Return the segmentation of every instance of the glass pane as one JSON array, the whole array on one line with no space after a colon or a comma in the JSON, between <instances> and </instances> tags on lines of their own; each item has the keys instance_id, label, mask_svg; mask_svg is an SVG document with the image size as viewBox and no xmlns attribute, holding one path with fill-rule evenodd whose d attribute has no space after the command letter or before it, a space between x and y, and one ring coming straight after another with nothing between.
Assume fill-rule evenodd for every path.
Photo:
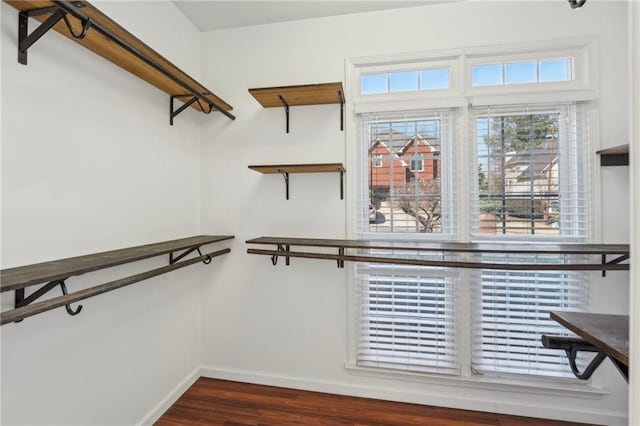
<instances>
[{"instance_id":1,"label":"glass pane","mask_svg":"<svg viewBox=\"0 0 640 426\"><path fill-rule=\"evenodd\" d=\"M390 92L409 91L418 90L418 72L413 71L411 72L399 72L390 74Z\"/></svg>"},{"instance_id":2,"label":"glass pane","mask_svg":"<svg viewBox=\"0 0 640 426\"><path fill-rule=\"evenodd\" d=\"M479 233L484 234L528 234L559 235L559 169L558 114L538 114L534 115L509 115L493 117L481 117L477 119L478 155Z\"/></svg>"},{"instance_id":3,"label":"glass pane","mask_svg":"<svg viewBox=\"0 0 640 426\"><path fill-rule=\"evenodd\" d=\"M537 62L518 62L516 63L505 63L505 80L506 84L537 83Z\"/></svg>"},{"instance_id":4,"label":"glass pane","mask_svg":"<svg viewBox=\"0 0 640 426\"><path fill-rule=\"evenodd\" d=\"M438 233L442 232L441 218L440 160L440 119L424 119L370 123L369 162L369 191L370 195L369 222L369 232ZM380 158L384 159L380 165Z\"/></svg>"},{"instance_id":5,"label":"glass pane","mask_svg":"<svg viewBox=\"0 0 640 426\"><path fill-rule=\"evenodd\" d=\"M502 64L493 64L491 65L478 65L473 67L473 86L499 85L503 84Z\"/></svg>"},{"instance_id":6,"label":"glass pane","mask_svg":"<svg viewBox=\"0 0 640 426\"><path fill-rule=\"evenodd\" d=\"M568 81L571 80L571 68L572 60L567 58L567 59L540 61L539 65L540 73L540 82Z\"/></svg>"},{"instance_id":7,"label":"glass pane","mask_svg":"<svg viewBox=\"0 0 640 426\"><path fill-rule=\"evenodd\" d=\"M445 89L449 88L449 68L443 69L436 69L421 71L420 74L420 89L422 90Z\"/></svg>"},{"instance_id":8,"label":"glass pane","mask_svg":"<svg viewBox=\"0 0 640 426\"><path fill-rule=\"evenodd\" d=\"M388 93L388 74L372 74L370 75L363 75L361 79L361 94Z\"/></svg>"}]
</instances>

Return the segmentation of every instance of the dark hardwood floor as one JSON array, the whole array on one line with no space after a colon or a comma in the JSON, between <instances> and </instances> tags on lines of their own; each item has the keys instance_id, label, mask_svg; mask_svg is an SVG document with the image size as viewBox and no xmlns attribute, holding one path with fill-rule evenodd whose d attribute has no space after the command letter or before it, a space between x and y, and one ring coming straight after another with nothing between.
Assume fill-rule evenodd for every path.
<instances>
[{"instance_id":1,"label":"dark hardwood floor","mask_svg":"<svg viewBox=\"0 0 640 426\"><path fill-rule=\"evenodd\" d=\"M201 378L157 421L156 426L177 425L264 426L304 425L321 426L409 426L413 425L452 426L489 425L498 426L529 426L533 425L558 426L580 425L582 424L565 422L436 407L343 396L275 387L211 379Z\"/></svg>"}]
</instances>

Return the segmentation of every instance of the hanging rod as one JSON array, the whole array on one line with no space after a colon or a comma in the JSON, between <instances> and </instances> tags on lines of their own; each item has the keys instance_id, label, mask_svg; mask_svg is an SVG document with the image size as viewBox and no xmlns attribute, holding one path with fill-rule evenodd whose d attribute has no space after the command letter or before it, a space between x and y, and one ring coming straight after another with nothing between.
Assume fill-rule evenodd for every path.
<instances>
[{"instance_id":1,"label":"hanging rod","mask_svg":"<svg viewBox=\"0 0 640 426\"><path fill-rule=\"evenodd\" d=\"M105 36L112 40L121 47L151 66L184 88L195 97L204 101L229 118L235 121L235 116L225 110L214 102L210 101L188 84L177 77L167 69L151 59L147 56L116 35L100 24L95 22L81 11L75 5L59 0L53 0L53 3L61 9L77 18L83 23L83 28L86 24L90 28L92 27Z\"/></svg>"},{"instance_id":2,"label":"hanging rod","mask_svg":"<svg viewBox=\"0 0 640 426\"><path fill-rule=\"evenodd\" d=\"M26 64L27 49L59 22L63 19L66 26L56 26L56 30L66 35L65 27L71 37L77 41L84 39L91 28L162 75L167 78L194 100L190 104L197 100L199 108L204 113L209 113L213 108L234 121L236 117L225 109L233 109L226 102L211 93L185 73L176 67L156 52L98 10L85 1L70 2L57 0L52 0L49 7L27 8L38 3L7 1L19 10L19 32L18 55L20 63ZM185 93L172 93L177 87L166 88L158 85L158 80L150 79L130 65L126 65L113 56L108 54L109 46L103 47L93 37L89 43L79 43L162 90L175 97L183 97ZM51 14L31 35L27 34L27 17L44 15ZM68 14L80 22L82 29L75 33L67 19ZM210 106L207 112L200 101ZM171 124L176 114L172 111L170 117ZM87 8L91 13L86 13L80 8ZM206 95L213 95L213 100ZM131 41L126 40L130 35Z\"/></svg>"},{"instance_id":3,"label":"hanging rod","mask_svg":"<svg viewBox=\"0 0 640 426\"><path fill-rule=\"evenodd\" d=\"M56 308L64 305L70 315L77 315L83 307L72 308L71 303L147 279L201 261L206 264L211 263L213 257L230 252L229 248L202 255L200 248L205 245L233 239L233 235L201 235L196 236L91 254L5 269L0 271L0 292L15 291L15 309L1 313L1 324L13 321L20 321L25 317ZM124 278L74 293L68 293L65 281L72 277L99 270L139 261L169 254L169 265ZM62 290L63 296L41 302L35 302L58 287ZM26 288L44 284L26 296ZM199 253L197 257L187 260L181 260L195 252Z\"/></svg>"},{"instance_id":4,"label":"hanging rod","mask_svg":"<svg viewBox=\"0 0 640 426\"><path fill-rule=\"evenodd\" d=\"M205 254L198 257L182 261L124 278L108 282L107 283L64 295L40 302L21 307L5 312L0 315L0 325L21 320L28 317L64 306L111 291L178 269L200 262L204 262L214 257L231 252L231 249L227 248Z\"/></svg>"}]
</instances>

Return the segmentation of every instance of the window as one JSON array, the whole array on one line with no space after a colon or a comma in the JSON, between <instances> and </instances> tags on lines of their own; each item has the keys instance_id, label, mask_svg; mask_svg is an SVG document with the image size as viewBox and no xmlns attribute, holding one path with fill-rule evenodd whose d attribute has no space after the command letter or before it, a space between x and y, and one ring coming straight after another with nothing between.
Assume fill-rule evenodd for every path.
<instances>
[{"instance_id":1,"label":"window","mask_svg":"<svg viewBox=\"0 0 640 426\"><path fill-rule=\"evenodd\" d=\"M453 232L453 209L448 210L443 218L442 205L449 204L453 193L451 182L441 179L441 151L451 136L451 111L439 110L437 111L418 111L411 114L403 114L404 118L400 118L396 115L374 115L363 121L362 138L363 155L367 155L369 166L367 173L366 191L369 197L362 206L372 206L376 209L378 220L363 222L363 230L372 233L430 233L439 234ZM443 189L447 190L447 195L443 197ZM444 149L453 149L449 144Z\"/></svg>"},{"instance_id":2,"label":"window","mask_svg":"<svg viewBox=\"0 0 640 426\"><path fill-rule=\"evenodd\" d=\"M573 62L572 58L562 58L558 59L505 62L490 64L481 64L472 66L472 86L510 85L515 84L536 83L568 81L573 79L572 68Z\"/></svg>"},{"instance_id":3,"label":"window","mask_svg":"<svg viewBox=\"0 0 640 426\"><path fill-rule=\"evenodd\" d=\"M378 168L382 167L383 165L383 155L381 154L374 154L373 167Z\"/></svg>"},{"instance_id":4,"label":"window","mask_svg":"<svg viewBox=\"0 0 640 426\"><path fill-rule=\"evenodd\" d=\"M361 124L357 158L360 178L356 237L410 241L588 242L591 234L589 164L589 97L583 101L571 90L588 89L586 79L585 58L538 50L500 56L501 51L485 49L479 54L447 55L447 60L465 69L470 81L455 83L455 88L433 97L429 89L452 89L449 67L442 68L443 58L435 58L433 67L425 58L419 71L406 68L414 63L378 66L359 65L355 77L360 81L355 108ZM566 330L549 319L549 310L581 310L588 302L588 274L571 271L526 271L468 270L357 263L354 269L357 299L357 335L352 362L361 367L466 376L515 374L520 377L573 378L564 353L540 347L540 334L566 334ZM511 260L526 263L563 262L556 255L507 255ZM443 253L415 252L420 259L442 259ZM495 255L484 254L472 260L496 263ZM547 86L540 83L571 81L571 85ZM377 93L376 101L369 102L365 95ZM536 100L522 105L523 99Z\"/></svg>"},{"instance_id":5,"label":"window","mask_svg":"<svg viewBox=\"0 0 640 426\"><path fill-rule=\"evenodd\" d=\"M423 157L422 153L418 152L416 152L411 155L411 160L410 171L413 172L420 172L424 171L424 166Z\"/></svg>"},{"instance_id":6,"label":"window","mask_svg":"<svg viewBox=\"0 0 640 426\"><path fill-rule=\"evenodd\" d=\"M413 91L425 91L441 89L447 89L450 87L449 76L450 72L449 68L434 68L432 69L427 69L369 74L362 74L360 84L360 93L364 95Z\"/></svg>"}]
</instances>

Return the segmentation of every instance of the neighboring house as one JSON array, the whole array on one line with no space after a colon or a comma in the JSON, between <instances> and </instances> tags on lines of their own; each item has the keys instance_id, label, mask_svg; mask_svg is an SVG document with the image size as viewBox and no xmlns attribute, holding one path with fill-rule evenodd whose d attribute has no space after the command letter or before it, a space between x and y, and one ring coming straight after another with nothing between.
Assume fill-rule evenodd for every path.
<instances>
[{"instance_id":1,"label":"neighboring house","mask_svg":"<svg viewBox=\"0 0 640 426\"><path fill-rule=\"evenodd\" d=\"M534 152L527 151L508 153L505 165L505 193L531 193L552 194L558 192L558 151L557 140L554 138L549 138L536 147Z\"/></svg>"},{"instance_id":2,"label":"neighboring house","mask_svg":"<svg viewBox=\"0 0 640 426\"><path fill-rule=\"evenodd\" d=\"M419 134L407 142L398 153L409 165L408 173L409 177L408 181L412 180L416 178L421 179L436 179L439 175L439 161L436 157L440 154L436 148L438 140L431 138L431 143Z\"/></svg>"},{"instance_id":3,"label":"neighboring house","mask_svg":"<svg viewBox=\"0 0 640 426\"><path fill-rule=\"evenodd\" d=\"M418 134L404 143L400 149L395 152L385 142L378 138L373 142L369 150L370 162L370 186L372 191L377 194L388 194L391 186L398 187L417 179L435 179L440 175L439 166L438 153L435 145L436 140L429 141Z\"/></svg>"}]
</instances>

